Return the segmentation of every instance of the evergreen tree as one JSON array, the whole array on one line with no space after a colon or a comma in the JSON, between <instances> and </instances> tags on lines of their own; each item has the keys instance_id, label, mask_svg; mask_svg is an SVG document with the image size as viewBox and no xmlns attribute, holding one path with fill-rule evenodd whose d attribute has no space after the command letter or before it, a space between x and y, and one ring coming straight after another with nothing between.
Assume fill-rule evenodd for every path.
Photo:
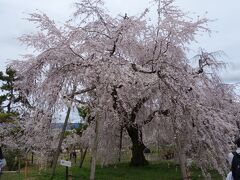
<instances>
[{"instance_id":1,"label":"evergreen tree","mask_svg":"<svg viewBox=\"0 0 240 180\"><path fill-rule=\"evenodd\" d=\"M3 72L0 72L0 81L2 81L2 84L0 88L3 94L0 97L0 111L3 112L9 113L12 112L12 106L16 99L14 92L14 88L13 86L16 79L16 71L9 67L6 70L6 75L3 74ZM6 107L6 111L5 109Z\"/></svg>"},{"instance_id":2,"label":"evergreen tree","mask_svg":"<svg viewBox=\"0 0 240 180\"><path fill-rule=\"evenodd\" d=\"M0 103L0 123L11 123L13 120L13 116L14 118L17 114L14 109L13 106L14 103L18 101L16 97L17 96L15 91L14 90L14 82L16 79L16 71L9 67L7 67L5 73L4 75L4 73L0 71L0 79L1 83L0 90L1 88Z\"/></svg>"}]
</instances>

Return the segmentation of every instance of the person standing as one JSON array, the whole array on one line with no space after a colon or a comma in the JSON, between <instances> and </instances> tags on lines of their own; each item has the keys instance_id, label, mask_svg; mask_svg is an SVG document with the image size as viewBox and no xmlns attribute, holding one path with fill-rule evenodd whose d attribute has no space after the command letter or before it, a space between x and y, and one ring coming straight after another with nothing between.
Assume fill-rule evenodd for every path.
<instances>
[{"instance_id":1,"label":"person standing","mask_svg":"<svg viewBox=\"0 0 240 180\"><path fill-rule=\"evenodd\" d=\"M2 168L6 165L6 161L4 157L2 152L2 148L0 146L0 176L2 173Z\"/></svg>"},{"instance_id":2,"label":"person standing","mask_svg":"<svg viewBox=\"0 0 240 180\"><path fill-rule=\"evenodd\" d=\"M228 175L226 180L240 180L240 138L238 138L234 143L237 147L236 151L233 152L228 154L228 161L231 167L231 171Z\"/></svg>"}]
</instances>

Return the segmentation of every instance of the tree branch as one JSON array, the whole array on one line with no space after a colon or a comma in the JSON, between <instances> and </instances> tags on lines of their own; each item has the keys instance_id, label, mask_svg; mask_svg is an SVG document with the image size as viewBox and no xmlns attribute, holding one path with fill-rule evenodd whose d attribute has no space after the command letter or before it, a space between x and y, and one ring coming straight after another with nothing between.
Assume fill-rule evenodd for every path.
<instances>
[{"instance_id":1,"label":"tree branch","mask_svg":"<svg viewBox=\"0 0 240 180\"><path fill-rule=\"evenodd\" d=\"M73 54L79 57L83 60L85 60L81 55L77 53L69 46L69 48Z\"/></svg>"},{"instance_id":2,"label":"tree branch","mask_svg":"<svg viewBox=\"0 0 240 180\"><path fill-rule=\"evenodd\" d=\"M156 114L156 113L161 114L165 116L169 116L170 111L168 110L170 109L165 109L167 110L156 110L154 111L150 114L149 115L146 120L145 120L143 124L145 125L146 124L152 121Z\"/></svg>"},{"instance_id":3,"label":"tree branch","mask_svg":"<svg viewBox=\"0 0 240 180\"><path fill-rule=\"evenodd\" d=\"M142 70L137 68L136 65L137 64L132 63L131 65L133 70L137 72L139 72L147 74L152 74L156 73L156 70L148 71Z\"/></svg>"},{"instance_id":4,"label":"tree branch","mask_svg":"<svg viewBox=\"0 0 240 180\"><path fill-rule=\"evenodd\" d=\"M135 121L136 115L139 111L144 103L149 99L149 96L145 97L144 97L138 100L138 101L132 110L131 114L130 115L130 119L133 123Z\"/></svg>"},{"instance_id":5,"label":"tree branch","mask_svg":"<svg viewBox=\"0 0 240 180\"><path fill-rule=\"evenodd\" d=\"M88 102L84 101L78 99L74 99L74 101L80 104L88 104L86 103Z\"/></svg>"},{"instance_id":6,"label":"tree branch","mask_svg":"<svg viewBox=\"0 0 240 180\"><path fill-rule=\"evenodd\" d=\"M122 116L122 114L124 118L128 118L128 115L125 109L124 109L122 104L120 100L119 99L117 91L117 88L121 88L123 86L121 85L117 87L118 86L115 86L113 87L111 95L113 100L113 109L117 111L118 115Z\"/></svg>"},{"instance_id":7,"label":"tree branch","mask_svg":"<svg viewBox=\"0 0 240 180\"><path fill-rule=\"evenodd\" d=\"M121 31L117 34L117 38L115 39L113 47L111 51L110 52L110 57L115 53L116 49L116 45L119 39L119 36L122 34Z\"/></svg>"},{"instance_id":8,"label":"tree branch","mask_svg":"<svg viewBox=\"0 0 240 180\"><path fill-rule=\"evenodd\" d=\"M149 114L147 118L143 123L144 125L152 121L155 116L156 113L159 113L159 110L155 110L157 111L154 111L150 114Z\"/></svg>"},{"instance_id":9,"label":"tree branch","mask_svg":"<svg viewBox=\"0 0 240 180\"><path fill-rule=\"evenodd\" d=\"M77 91L73 94L76 95L82 94L93 90L97 87L95 85L93 86L79 91Z\"/></svg>"}]
</instances>

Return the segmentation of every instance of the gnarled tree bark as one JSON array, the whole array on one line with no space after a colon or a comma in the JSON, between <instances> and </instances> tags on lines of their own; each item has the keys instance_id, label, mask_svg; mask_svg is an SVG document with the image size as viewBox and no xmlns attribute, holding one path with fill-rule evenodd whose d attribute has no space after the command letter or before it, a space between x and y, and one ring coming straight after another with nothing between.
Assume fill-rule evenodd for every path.
<instances>
[{"instance_id":1,"label":"gnarled tree bark","mask_svg":"<svg viewBox=\"0 0 240 180\"><path fill-rule=\"evenodd\" d=\"M131 139L132 143L132 156L131 160L130 165L135 166L143 166L148 164L148 161L146 160L143 152L146 147L142 141L142 133L138 126L130 126L126 128L129 135Z\"/></svg>"}]
</instances>

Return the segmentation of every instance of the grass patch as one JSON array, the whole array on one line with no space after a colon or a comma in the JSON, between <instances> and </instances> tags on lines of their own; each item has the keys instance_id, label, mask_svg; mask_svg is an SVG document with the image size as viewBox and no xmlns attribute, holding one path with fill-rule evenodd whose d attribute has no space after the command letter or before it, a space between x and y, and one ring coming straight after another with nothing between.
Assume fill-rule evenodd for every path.
<instances>
[{"instance_id":1,"label":"grass patch","mask_svg":"<svg viewBox=\"0 0 240 180\"><path fill-rule=\"evenodd\" d=\"M142 167L130 167L128 163L121 163L116 166L102 167L98 165L96 169L96 180L182 180L181 176L180 167L174 163L169 161L165 161L160 163L150 163L150 165ZM75 165L69 169L71 174L73 175L73 180L79 180L77 179L85 180L89 179L90 169L90 165L88 161L81 169L76 165ZM29 180L49 180L51 173L51 168L43 172L38 172L36 167L30 167L28 176ZM0 179L3 180L24 180L24 172L19 173L4 173ZM58 166L54 180L65 180L65 167L61 166ZM202 180L203 178L199 169L192 167L191 172L192 180ZM213 171L212 176L214 180L218 180L222 178L217 173Z\"/></svg>"},{"instance_id":2,"label":"grass patch","mask_svg":"<svg viewBox=\"0 0 240 180\"><path fill-rule=\"evenodd\" d=\"M129 166L130 157L127 153L122 156L122 163L106 167L102 167L99 165L97 165L95 179L98 180L182 180L181 175L180 167L175 162L171 161L162 160L161 162L157 161L152 161L149 165L142 167L135 167ZM69 172L72 176L72 180L88 180L90 173L90 156L91 155L87 154L82 168L80 169L78 166L79 160L78 158L77 164L73 163L71 168L69 168ZM49 180L51 176L51 169L47 169L46 171L39 172L36 166L29 166L28 180ZM20 173L5 173L1 176L0 180L24 180L24 169L22 169ZM53 180L65 180L65 172L66 168L62 166L58 165L56 171L56 175ZM191 180L203 180L200 169L194 167L190 168L191 174ZM223 178L215 171L211 171L212 177L213 180L218 180ZM64 155L61 157L64 158Z\"/></svg>"}]
</instances>

